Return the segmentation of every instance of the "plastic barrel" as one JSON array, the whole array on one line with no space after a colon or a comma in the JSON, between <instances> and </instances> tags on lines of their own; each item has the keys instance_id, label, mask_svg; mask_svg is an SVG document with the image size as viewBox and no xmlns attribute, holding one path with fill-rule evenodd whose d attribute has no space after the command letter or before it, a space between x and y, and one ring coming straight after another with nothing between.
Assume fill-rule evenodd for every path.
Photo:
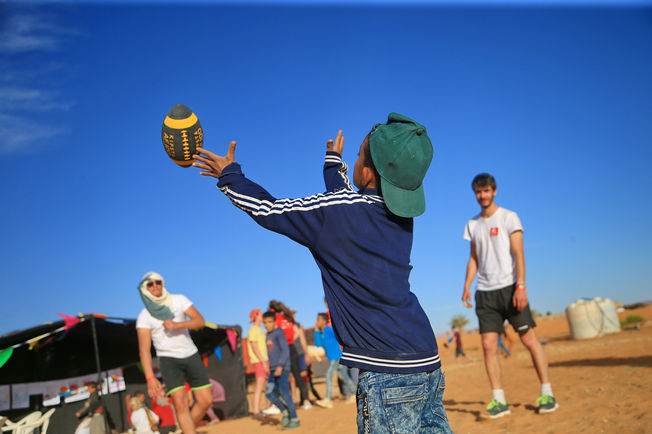
<instances>
[{"instance_id":1,"label":"plastic barrel","mask_svg":"<svg viewBox=\"0 0 652 434\"><path fill-rule=\"evenodd\" d=\"M592 300L585 300L581 299L571 304L566 308L567 321L568 320L572 338L575 339L585 339L597 337L602 334L603 324L601 311L597 303Z\"/></svg>"},{"instance_id":2,"label":"plastic barrel","mask_svg":"<svg viewBox=\"0 0 652 434\"><path fill-rule=\"evenodd\" d=\"M616 309L615 305L612 300L608 299L609 298L604 299L598 298L594 299L598 305L602 313L603 327L603 333L606 334L615 333L620 331L620 323L618 318Z\"/></svg>"}]
</instances>

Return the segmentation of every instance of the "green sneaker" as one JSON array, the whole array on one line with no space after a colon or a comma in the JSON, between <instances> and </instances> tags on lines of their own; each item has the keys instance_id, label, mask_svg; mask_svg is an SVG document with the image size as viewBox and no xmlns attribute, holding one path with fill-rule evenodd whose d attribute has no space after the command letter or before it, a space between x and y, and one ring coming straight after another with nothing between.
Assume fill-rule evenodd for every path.
<instances>
[{"instance_id":1,"label":"green sneaker","mask_svg":"<svg viewBox=\"0 0 652 434\"><path fill-rule=\"evenodd\" d=\"M549 395L541 395L538 399L538 413L540 414L545 413L554 412L559 406L554 397Z\"/></svg>"},{"instance_id":2,"label":"green sneaker","mask_svg":"<svg viewBox=\"0 0 652 434\"><path fill-rule=\"evenodd\" d=\"M300 424L299 420L290 420L290 422L284 426L283 427L284 431L286 429L291 429L296 428L300 426Z\"/></svg>"},{"instance_id":3,"label":"green sneaker","mask_svg":"<svg viewBox=\"0 0 652 434\"><path fill-rule=\"evenodd\" d=\"M511 414L507 404L501 403L494 398L489 404L486 409L488 413L488 418L499 418L505 415Z\"/></svg>"}]
</instances>

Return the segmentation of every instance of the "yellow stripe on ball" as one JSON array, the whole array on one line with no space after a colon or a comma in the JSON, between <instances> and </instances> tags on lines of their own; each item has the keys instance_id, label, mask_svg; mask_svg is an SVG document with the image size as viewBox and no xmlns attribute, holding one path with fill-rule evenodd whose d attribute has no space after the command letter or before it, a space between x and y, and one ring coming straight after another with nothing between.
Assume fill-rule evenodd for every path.
<instances>
[{"instance_id":1,"label":"yellow stripe on ball","mask_svg":"<svg viewBox=\"0 0 652 434\"><path fill-rule=\"evenodd\" d=\"M184 167L188 167L192 165L193 164L195 160L193 159L192 159L188 161L181 161L173 159L171 160L180 166Z\"/></svg>"},{"instance_id":2,"label":"yellow stripe on ball","mask_svg":"<svg viewBox=\"0 0 652 434\"><path fill-rule=\"evenodd\" d=\"M168 116L167 115L163 123L170 128L177 129L181 129L188 128L194 125L198 120L195 114L193 112L188 118L182 119L173 119Z\"/></svg>"}]
</instances>

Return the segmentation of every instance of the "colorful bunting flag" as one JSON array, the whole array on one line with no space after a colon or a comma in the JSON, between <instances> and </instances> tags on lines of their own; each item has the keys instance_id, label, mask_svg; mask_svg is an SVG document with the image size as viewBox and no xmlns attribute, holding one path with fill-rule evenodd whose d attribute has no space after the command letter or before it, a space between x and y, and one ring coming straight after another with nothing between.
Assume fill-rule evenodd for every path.
<instances>
[{"instance_id":1,"label":"colorful bunting flag","mask_svg":"<svg viewBox=\"0 0 652 434\"><path fill-rule=\"evenodd\" d=\"M61 313L56 314L63 318L65 325L65 326L64 330L68 330L76 325L81 322L81 319L78 317L66 315Z\"/></svg>"},{"instance_id":2,"label":"colorful bunting flag","mask_svg":"<svg viewBox=\"0 0 652 434\"><path fill-rule=\"evenodd\" d=\"M230 329L226 330L227 337L229 341L232 352L235 352L236 348L236 343L237 339L236 335L234 331Z\"/></svg>"},{"instance_id":3,"label":"colorful bunting flag","mask_svg":"<svg viewBox=\"0 0 652 434\"><path fill-rule=\"evenodd\" d=\"M0 368L8 361L11 356L13 352L13 347L0 351Z\"/></svg>"}]
</instances>

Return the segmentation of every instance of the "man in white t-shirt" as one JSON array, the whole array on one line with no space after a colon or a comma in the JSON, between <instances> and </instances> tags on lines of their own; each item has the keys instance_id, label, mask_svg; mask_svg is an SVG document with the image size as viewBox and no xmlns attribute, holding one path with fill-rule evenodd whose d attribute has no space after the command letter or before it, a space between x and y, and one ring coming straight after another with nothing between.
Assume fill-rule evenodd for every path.
<instances>
[{"instance_id":1,"label":"man in white t-shirt","mask_svg":"<svg viewBox=\"0 0 652 434\"><path fill-rule=\"evenodd\" d=\"M148 272L142 278L138 288L145 307L139 315L136 323L142 367L146 378L149 396L153 399L166 395L162 385L154 375L151 353L152 341L159 361L160 370L167 389L167 395L171 397L176 411L178 423L184 434L195 433L195 426L204 416L208 408L212 404L211 385L197 349L187 330L204 328L204 319L188 298L180 294L169 294L165 288L163 277L156 272ZM190 409L184 383L189 383L195 397L195 405Z\"/></svg>"},{"instance_id":2,"label":"man in white t-shirt","mask_svg":"<svg viewBox=\"0 0 652 434\"><path fill-rule=\"evenodd\" d=\"M497 191L495 179L489 174L483 173L476 176L471 184L482 212L469 221L465 228L464 237L471 245L462 299L467 308L472 308L470 287L477 273L475 301L481 336L486 370L493 390L493 399L487 407L488 417L497 418L510 413L501 384L501 371L497 348L499 334L504 331L504 321L508 320L519 334L521 341L530 353L541 384L541 395L538 401L540 413L553 412L558 406L551 389L548 371L548 364L545 352L533 329L536 325L530 311L525 282L525 265L523 245L523 228L516 213L497 206L494 200Z\"/></svg>"}]
</instances>

